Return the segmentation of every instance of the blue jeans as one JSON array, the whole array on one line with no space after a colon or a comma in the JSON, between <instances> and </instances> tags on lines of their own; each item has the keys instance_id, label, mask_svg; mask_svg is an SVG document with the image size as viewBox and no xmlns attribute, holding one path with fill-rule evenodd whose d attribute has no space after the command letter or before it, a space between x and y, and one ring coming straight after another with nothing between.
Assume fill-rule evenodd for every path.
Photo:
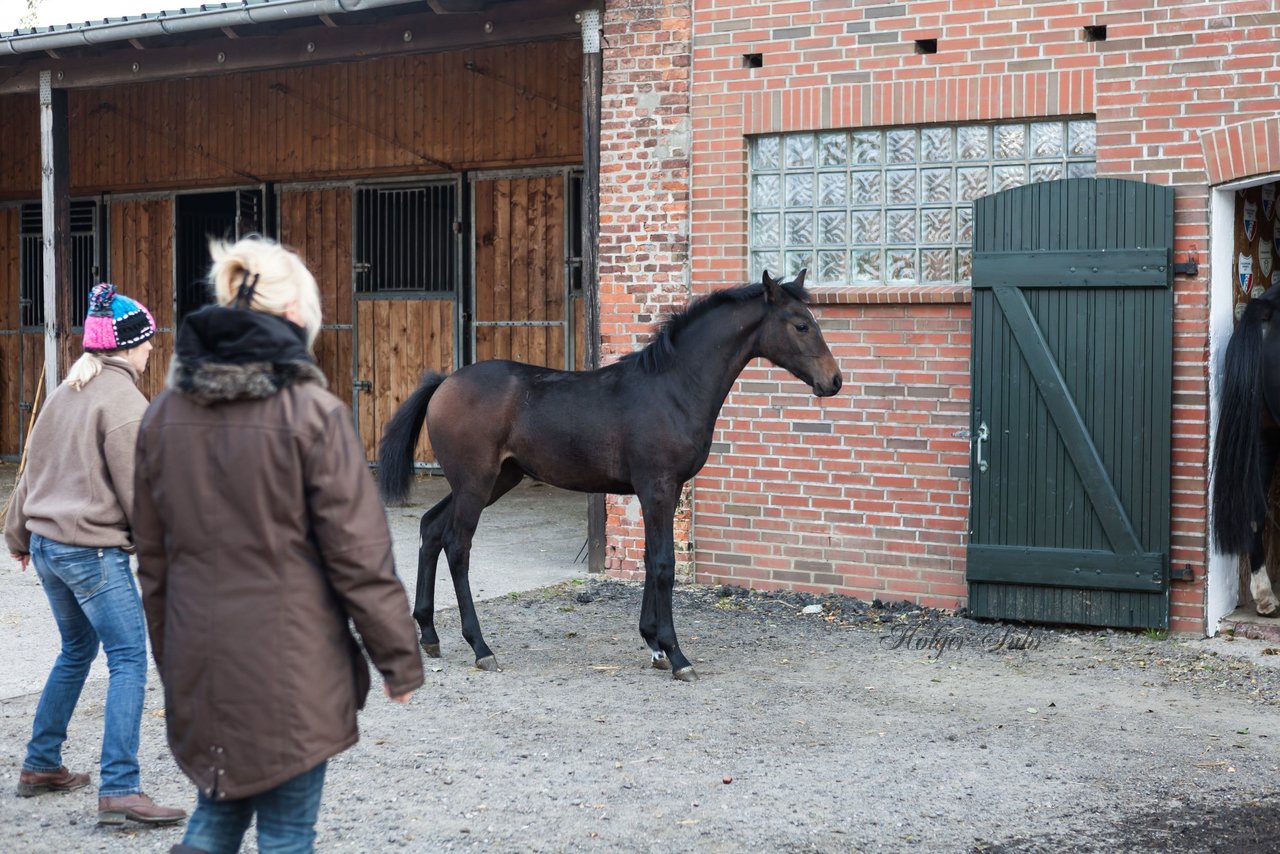
<instances>
[{"instance_id":1,"label":"blue jeans","mask_svg":"<svg viewBox=\"0 0 1280 854\"><path fill-rule=\"evenodd\" d=\"M244 835L256 812L258 849L261 854L310 854L316 837L314 826L319 812L327 762L323 762L314 768L270 790L250 797L232 801L216 801L199 792L197 807L188 822L183 844L210 854L235 854L239 849Z\"/></svg>"},{"instance_id":2,"label":"blue jeans","mask_svg":"<svg viewBox=\"0 0 1280 854\"><path fill-rule=\"evenodd\" d=\"M68 726L100 644L105 651L109 674L100 765L99 796L120 796L141 792L140 773L137 756L147 673L145 622L138 589L130 568L129 557L122 549L68 546L33 533L31 540L31 556L61 634L61 651L48 678L39 702L23 768L33 771L55 771L63 764L61 754Z\"/></svg>"}]
</instances>

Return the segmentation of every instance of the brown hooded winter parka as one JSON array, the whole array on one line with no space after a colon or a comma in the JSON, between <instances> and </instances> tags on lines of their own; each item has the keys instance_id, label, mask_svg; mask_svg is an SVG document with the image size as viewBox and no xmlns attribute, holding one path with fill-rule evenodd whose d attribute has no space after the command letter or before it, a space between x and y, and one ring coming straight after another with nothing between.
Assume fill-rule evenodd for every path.
<instances>
[{"instance_id":1,"label":"brown hooded winter parka","mask_svg":"<svg viewBox=\"0 0 1280 854\"><path fill-rule=\"evenodd\" d=\"M164 686L169 743L179 765L208 798L239 799L269 790L310 769L358 741L356 714L369 688L368 664L348 628L349 616L392 695L402 695L422 685L423 672L406 593L394 571L390 534L349 409L325 389L323 376L308 354L302 329L282 319L253 311L209 307L191 316L183 327L167 385L144 416L137 444L134 532L144 604L154 655Z\"/></svg>"}]
</instances>

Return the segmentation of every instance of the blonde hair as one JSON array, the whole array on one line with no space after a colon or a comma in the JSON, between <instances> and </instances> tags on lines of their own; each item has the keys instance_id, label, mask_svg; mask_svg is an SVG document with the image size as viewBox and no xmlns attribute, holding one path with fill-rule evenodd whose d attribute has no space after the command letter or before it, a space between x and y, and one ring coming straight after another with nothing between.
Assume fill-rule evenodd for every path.
<instances>
[{"instance_id":1,"label":"blonde hair","mask_svg":"<svg viewBox=\"0 0 1280 854\"><path fill-rule=\"evenodd\" d=\"M84 352L70 368L63 382L77 392L100 374L106 361L110 360L120 364L128 364L128 359L123 355L124 349L102 352Z\"/></svg>"},{"instance_id":2,"label":"blonde hair","mask_svg":"<svg viewBox=\"0 0 1280 854\"><path fill-rule=\"evenodd\" d=\"M100 354L89 352L85 352L73 363L64 379L63 383L78 391L100 374L103 364Z\"/></svg>"},{"instance_id":3,"label":"blonde hair","mask_svg":"<svg viewBox=\"0 0 1280 854\"><path fill-rule=\"evenodd\" d=\"M296 301L302 318L308 347L312 345L320 329L322 321L319 290L316 281L295 252L269 239L255 235L243 238L232 244L219 240L210 241L210 252L213 262L209 276L217 303L223 307L236 304L242 285L252 286L253 294L248 309L283 317L287 308Z\"/></svg>"}]
</instances>

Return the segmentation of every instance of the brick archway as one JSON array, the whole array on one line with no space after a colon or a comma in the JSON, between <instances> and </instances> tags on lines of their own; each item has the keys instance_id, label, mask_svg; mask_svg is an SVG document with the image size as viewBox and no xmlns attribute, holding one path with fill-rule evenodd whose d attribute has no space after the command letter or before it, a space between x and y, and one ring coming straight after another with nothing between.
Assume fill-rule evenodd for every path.
<instances>
[{"instance_id":1,"label":"brick archway","mask_svg":"<svg viewBox=\"0 0 1280 854\"><path fill-rule=\"evenodd\" d=\"M1244 122L1216 129L1202 135L1201 141L1204 152L1206 173L1210 184L1215 185L1247 177L1280 171L1280 117L1273 116Z\"/></svg>"}]
</instances>

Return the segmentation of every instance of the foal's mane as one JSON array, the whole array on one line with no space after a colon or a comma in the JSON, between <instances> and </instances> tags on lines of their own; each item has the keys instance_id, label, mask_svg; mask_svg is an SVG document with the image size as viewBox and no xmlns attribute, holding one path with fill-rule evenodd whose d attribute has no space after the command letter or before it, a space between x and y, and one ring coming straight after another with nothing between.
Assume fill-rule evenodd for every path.
<instances>
[{"instance_id":1,"label":"foal's mane","mask_svg":"<svg viewBox=\"0 0 1280 854\"><path fill-rule=\"evenodd\" d=\"M650 342L644 347L620 358L618 362L634 362L647 374L659 374L669 369L675 362L677 341L681 333L698 319L727 304L747 302L754 299L763 299L765 286L759 282L736 287L719 290L696 299L683 309L673 313L659 326ZM802 285L797 285L794 280L778 283L785 292L794 298L807 303L810 296Z\"/></svg>"}]
</instances>

